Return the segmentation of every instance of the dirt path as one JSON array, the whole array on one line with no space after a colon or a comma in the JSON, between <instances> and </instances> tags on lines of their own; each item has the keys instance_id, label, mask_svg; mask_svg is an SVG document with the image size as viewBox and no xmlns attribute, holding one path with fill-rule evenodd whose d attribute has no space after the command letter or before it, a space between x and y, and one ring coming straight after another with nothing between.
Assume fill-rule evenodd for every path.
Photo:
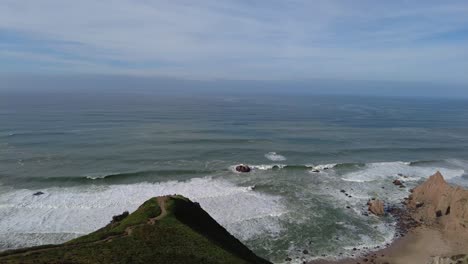
<instances>
[{"instance_id":1,"label":"dirt path","mask_svg":"<svg viewBox=\"0 0 468 264\"><path fill-rule=\"evenodd\" d=\"M161 211L161 213L157 216L153 218L150 218L147 223L153 225L159 220L166 216L167 215L166 202L169 198L168 196L164 196L160 197L156 197L158 205ZM137 224L139 225L130 226L126 228L124 234L119 236L124 236L131 235L133 231L133 229L139 226L146 225L144 224Z\"/></svg>"},{"instance_id":2,"label":"dirt path","mask_svg":"<svg viewBox=\"0 0 468 264\"><path fill-rule=\"evenodd\" d=\"M161 213L156 217L149 219L149 221L148 222L153 225L155 222L161 219L167 215L166 202L169 198L168 196L163 196L161 197L157 197L157 201L159 206L161 210Z\"/></svg>"}]
</instances>

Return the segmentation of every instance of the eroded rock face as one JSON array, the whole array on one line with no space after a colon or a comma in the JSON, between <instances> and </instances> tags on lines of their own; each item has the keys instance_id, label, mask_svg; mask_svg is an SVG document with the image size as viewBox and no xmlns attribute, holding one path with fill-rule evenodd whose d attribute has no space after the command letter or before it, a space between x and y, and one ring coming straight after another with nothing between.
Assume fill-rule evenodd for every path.
<instances>
[{"instance_id":1,"label":"eroded rock face","mask_svg":"<svg viewBox=\"0 0 468 264\"><path fill-rule=\"evenodd\" d=\"M441 173L437 172L428 179L427 181L415 188L408 201L408 207L415 210L414 214L414 218L428 223L435 222L442 224L443 227L448 230L453 230L468 229L468 191L460 187L452 187L445 181Z\"/></svg>"},{"instance_id":2,"label":"eroded rock face","mask_svg":"<svg viewBox=\"0 0 468 264\"><path fill-rule=\"evenodd\" d=\"M385 214L384 207L384 202L380 200L376 199L374 200L370 200L368 203L368 210L375 215L380 216L384 215Z\"/></svg>"}]
</instances>

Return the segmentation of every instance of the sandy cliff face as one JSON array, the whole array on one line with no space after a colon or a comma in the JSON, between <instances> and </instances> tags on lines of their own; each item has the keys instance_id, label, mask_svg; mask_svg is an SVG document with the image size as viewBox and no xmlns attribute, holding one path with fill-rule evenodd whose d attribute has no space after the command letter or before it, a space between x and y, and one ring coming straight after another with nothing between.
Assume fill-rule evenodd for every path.
<instances>
[{"instance_id":1,"label":"sandy cliff face","mask_svg":"<svg viewBox=\"0 0 468 264\"><path fill-rule=\"evenodd\" d=\"M427 224L440 224L445 230L460 231L468 231L468 191L460 187L452 187L446 182L440 172L438 172L433 175L425 182L414 189L413 192L408 201L409 208L414 210L413 217L418 220L422 221Z\"/></svg>"}]
</instances>

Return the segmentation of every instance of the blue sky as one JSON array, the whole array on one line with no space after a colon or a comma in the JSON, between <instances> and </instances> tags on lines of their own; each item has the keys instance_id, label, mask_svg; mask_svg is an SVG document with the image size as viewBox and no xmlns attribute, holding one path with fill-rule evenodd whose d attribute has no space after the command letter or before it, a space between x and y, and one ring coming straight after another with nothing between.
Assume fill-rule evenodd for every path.
<instances>
[{"instance_id":1,"label":"blue sky","mask_svg":"<svg viewBox=\"0 0 468 264\"><path fill-rule=\"evenodd\" d=\"M367 1L271 0L265 1L163 0L82 0L78 1L56 0L1 0L0 5L0 74L112 74L173 77L189 79L280 80L335 79L344 80L378 80L452 82L468 84L468 1Z\"/></svg>"}]
</instances>

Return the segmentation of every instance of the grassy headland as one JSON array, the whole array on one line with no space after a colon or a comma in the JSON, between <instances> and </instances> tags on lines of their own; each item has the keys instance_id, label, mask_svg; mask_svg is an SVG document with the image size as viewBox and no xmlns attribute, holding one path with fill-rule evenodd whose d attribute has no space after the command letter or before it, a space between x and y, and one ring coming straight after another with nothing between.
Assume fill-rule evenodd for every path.
<instances>
[{"instance_id":1,"label":"grassy headland","mask_svg":"<svg viewBox=\"0 0 468 264\"><path fill-rule=\"evenodd\" d=\"M92 233L59 245L49 245L9 251L0 253L0 263L93 263L213 263L270 263L257 256L238 240L230 234L212 218L197 204L181 196L164 196L150 199L144 203L132 214L114 217L110 224Z\"/></svg>"}]
</instances>

